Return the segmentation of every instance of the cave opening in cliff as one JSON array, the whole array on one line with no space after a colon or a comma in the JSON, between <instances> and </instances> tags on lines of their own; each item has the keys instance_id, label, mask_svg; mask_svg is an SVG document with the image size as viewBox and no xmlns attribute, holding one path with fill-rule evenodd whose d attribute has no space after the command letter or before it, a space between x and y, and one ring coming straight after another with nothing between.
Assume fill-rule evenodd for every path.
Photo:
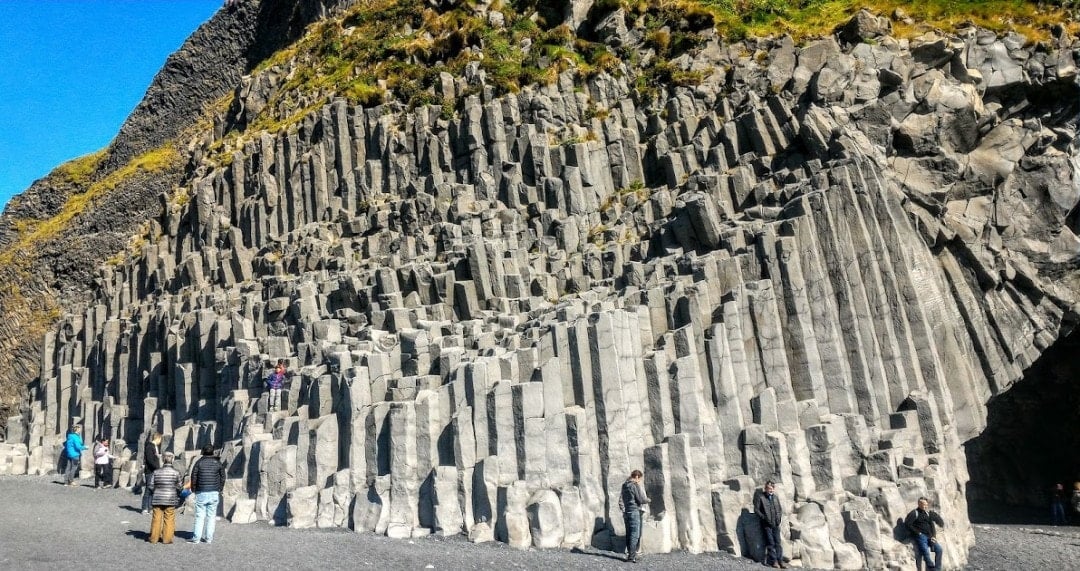
<instances>
[{"instance_id":1,"label":"cave opening in cliff","mask_svg":"<svg viewBox=\"0 0 1080 571\"><path fill-rule=\"evenodd\" d=\"M970 477L967 489L971 521L978 523L1050 523L1050 490L1058 482L1070 493L1074 482L1080 481L1080 358L1080 329L1058 340L1025 372L1024 377L1007 391L991 399L988 406L987 426L979 436L967 442L965 447Z\"/></svg>"}]
</instances>

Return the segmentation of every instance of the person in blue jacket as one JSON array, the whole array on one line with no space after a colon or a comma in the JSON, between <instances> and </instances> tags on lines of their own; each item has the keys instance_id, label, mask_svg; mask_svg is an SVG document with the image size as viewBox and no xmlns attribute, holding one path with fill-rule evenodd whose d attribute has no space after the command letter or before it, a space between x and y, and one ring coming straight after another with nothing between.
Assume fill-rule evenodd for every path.
<instances>
[{"instance_id":1,"label":"person in blue jacket","mask_svg":"<svg viewBox=\"0 0 1080 571\"><path fill-rule=\"evenodd\" d=\"M81 436L81 426L75 425L68 434L64 446L64 453L66 460L65 470L64 474L65 480L65 485L72 486L78 486L77 480L81 463L81 453L87 449Z\"/></svg>"}]
</instances>

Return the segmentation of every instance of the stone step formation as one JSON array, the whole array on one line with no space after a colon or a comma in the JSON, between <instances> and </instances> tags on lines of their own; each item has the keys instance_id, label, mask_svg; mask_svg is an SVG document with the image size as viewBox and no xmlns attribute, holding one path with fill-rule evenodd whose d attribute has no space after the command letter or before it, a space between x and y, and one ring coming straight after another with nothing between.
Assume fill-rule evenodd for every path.
<instances>
[{"instance_id":1,"label":"stone step formation","mask_svg":"<svg viewBox=\"0 0 1080 571\"><path fill-rule=\"evenodd\" d=\"M1002 232L1010 204L977 181L993 169L1016 188L1043 170L1012 171L1048 127L1014 118L967 125L964 114L986 115L983 97L1030 79L1009 40L966 37L846 45L829 38L796 50L789 40L756 43L767 61L715 42L679 64L712 73L697 88L667 87L656 104L640 102L627 79L600 74L577 89L569 72L554 84L496 97L478 68L440 82L441 95L465 100L451 119L438 107L356 106L339 99L315 110L285 132L252 136L219 167L210 162L205 139L189 145L195 169L183 199L167 199L136 256L103 269L95 303L68 317L45 340L40 380L31 385L28 414L9 419L0 472L41 474L56 469L68 425L123 440L120 485L135 484L141 464L133 454L151 429L187 464L207 442L220 448L228 469L222 511L234 523L265 521L295 527L345 527L403 538L435 533L527 546L621 548L624 532L617 494L629 471L641 467L652 504L644 525L643 551L723 551L760 558L762 548L751 507L754 490L772 478L784 502L786 552L806 567L883 568L913 561L898 524L921 496L930 497L949 525L942 533L947 567L961 566L974 539L966 514L964 442L984 428L986 400L1005 389L1076 319L1069 293L1043 279L1027 257L1002 245L1020 237ZM937 150L970 161L951 183L965 192L943 195L927 157L893 152L879 140L892 130L905 142L976 130L966 149ZM281 411L269 410L264 381L279 358L291 363ZM1075 81L1074 52L1055 63L1042 53L1043 73ZM257 78L237 93L257 101L270 86ZM1047 171L1068 164L1068 155L1048 159ZM1027 147L1008 155L1015 134Z\"/></svg>"}]
</instances>

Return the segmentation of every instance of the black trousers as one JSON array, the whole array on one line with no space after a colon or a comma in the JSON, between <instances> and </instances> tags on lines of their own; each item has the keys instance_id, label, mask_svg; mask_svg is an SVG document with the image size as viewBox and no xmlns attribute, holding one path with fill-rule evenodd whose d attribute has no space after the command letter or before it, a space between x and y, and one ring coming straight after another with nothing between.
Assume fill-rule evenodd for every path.
<instances>
[{"instance_id":1,"label":"black trousers","mask_svg":"<svg viewBox=\"0 0 1080 571\"><path fill-rule=\"evenodd\" d=\"M102 485L111 485L111 471L112 473L111 465L107 464L94 464L95 483L95 487Z\"/></svg>"}]
</instances>

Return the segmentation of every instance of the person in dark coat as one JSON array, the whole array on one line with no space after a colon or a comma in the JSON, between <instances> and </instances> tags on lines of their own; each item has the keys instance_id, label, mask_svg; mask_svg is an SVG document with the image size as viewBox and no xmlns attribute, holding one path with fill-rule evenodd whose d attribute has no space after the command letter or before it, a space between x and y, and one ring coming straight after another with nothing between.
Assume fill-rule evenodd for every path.
<instances>
[{"instance_id":1,"label":"person in dark coat","mask_svg":"<svg viewBox=\"0 0 1080 571\"><path fill-rule=\"evenodd\" d=\"M1069 493L1065 489L1063 484L1057 483L1051 491L1051 525L1067 525L1066 512L1066 506L1070 501Z\"/></svg>"},{"instance_id":2,"label":"person in dark coat","mask_svg":"<svg viewBox=\"0 0 1080 571\"><path fill-rule=\"evenodd\" d=\"M142 514L148 514L152 505L151 491L149 486L153 473L162 466L162 457L160 451L160 447L162 440L162 434L154 432L147 439L144 446L143 455L144 471L143 476L144 484L143 488L142 509Z\"/></svg>"},{"instance_id":3,"label":"person in dark coat","mask_svg":"<svg viewBox=\"0 0 1080 571\"><path fill-rule=\"evenodd\" d=\"M767 481L762 491L754 499L754 510L760 522L765 545L765 555L763 563L767 566L778 568L788 568L783 560L783 551L781 543L781 524L783 510L779 499L775 493L775 482Z\"/></svg>"},{"instance_id":4,"label":"person in dark coat","mask_svg":"<svg viewBox=\"0 0 1080 571\"><path fill-rule=\"evenodd\" d=\"M192 491L195 495L195 514L194 527L190 543L198 543L203 540L206 544L211 544L213 539L219 502L225 479L225 471L223 465L215 455L213 444L207 444L202 450L202 456L193 466L190 478Z\"/></svg>"},{"instance_id":5,"label":"person in dark coat","mask_svg":"<svg viewBox=\"0 0 1080 571\"><path fill-rule=\"evenodd\" d=\"M633 470L628 478L622 485L619 501L619 507L623 513L626 531L627 562L636 562L638 549L640 544L642 525L642 514L650 500L645 493L642 485L643 473L639 470Z\"/></svg>"},{"instance_id":6,"label":"person in dark coat","mask_svg":"<svg viewBox=\"0 0 1080 571\"><path fill-rule=\"evenodd\" d=\"M181 474L173 467L174 457L172 453L165 453L162 458L162 466L153 472L149 482L149 486L152 492L153 513L149 540L151 544L160 542L170 545L173 541L175 526L175 511L179 498L179 493L183 486Z\"/></svg>"},{"instance_id":7,"label":"person in dark coat","mask_svg":"<svg viewBox=\"0 0 1080 571\"><path fill-rule=\"evenodd\" d=\"M936 526L944 527L943 519L937 512L929 510L929 500L924 497L918 499L917 508L910 513L905 520L906 527L915 539L916 551L916 562L921 558L925 561L927 571L933 571L940 569L943 551L942 547L936 538ZM930 555L931 550L936 555L932 561Z\"/></svg>"}]
</instances>

